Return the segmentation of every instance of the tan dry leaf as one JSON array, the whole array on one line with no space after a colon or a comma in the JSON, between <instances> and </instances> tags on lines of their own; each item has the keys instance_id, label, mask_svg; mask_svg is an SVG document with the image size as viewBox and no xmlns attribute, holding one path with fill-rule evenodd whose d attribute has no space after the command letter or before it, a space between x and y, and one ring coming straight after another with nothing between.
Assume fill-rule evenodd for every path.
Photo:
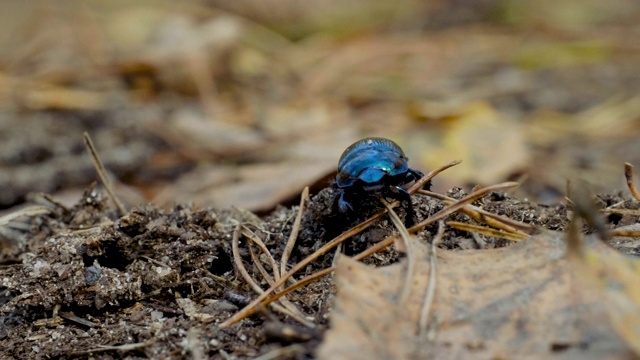
<instances>
[{"instance_id":1,"label":"tan dry leaf","mask_svg":"<svg viewBox=\"0 0 640 360\"><path fill-rule=\"evenodd\" d=\"M434 144L432 149L427 148L423 153L422 162L430 168L434 168L445 159L457 158L465 160L465 166L452 169L447 175L462 181L484 184L489 184L501 181L522 168L523 164L527 164L530 156L527 147L522 126L518 123L508 120L489 104L484 102L475 102L467 105L456 113L441 138L442 144Z\"/></svg>"},{"instance_id":2,"label":"tan dry leaf","mask_svg":"<svg viewBox=\"0 0 640 360\"><path fill-rule=\"evenodd\" d=\"M42 88L29 88L20 94L20 100L25 107L34 110L76 110L97 111L105 108L107 104L108 94L94 91L55 86L46 86Z\"/></svg>"},{"instance_id":3,"label":"tan dry leaf","mask_svg":"<svg viewBox=\"0 0 640 360\"><path fill-rule=\"evenodd\" d=\"M194 202L200 206L212 206L223 208L235 207L252 211L264 211L272 208L277 204L298 195L304 187L329 174L335 167L335 160L292 160L276 163L253 164L237 167L219 165L200 168L185 175L158 194L153 203L164 205L169 205L175 202Z\"/></svg>"},{"instance_id":4,"label":"tan dry leaf","mask_svg":"<svg viewBox=\"0 0 640 360\"><path fill-rule=\"evenodd\" d=\"M549 146L563 141L580 139L591 144L605 144L631 138L636 139L638 131L637 115L640 111L640 97L632 97L627 99L615 98L599 104L577 114L571 114L545 109L534 112L524 122L527 139L532 143L538 146Z\"/></svg>"},{"instance_id":5,"label":"tan dry leaf","mask_svg":"<svg viewBox=\"0 0 640 360\"><path fill-rule=\"evenodd\" d=\"M435 294L429 318L430 329L427 334L417 335L419 314L427 290L429 275L428 247L421 243L415 244L417 261L414 288L406 304L397 303L406 266L405 262L387 267L374 269L346 258L339 259L335 277L338 290L332 321L332 329L328 331L319 350L319 359L513 359L615 359L628 358L630 350L610 326L605 311L592 290L576 282L569 262L565 258L566 246L562 236L556 233L543 233L507 248L478 251L449 251L439 250Z\"/></svg>"},{"instance_id":6,"label":"tan dry leaf","mask_svg":"<svg viewBox=\"0 0 640 360\"><path fill-rule=\"evenodd\" d=\"M571 257L580 279L584 281L585 287L598 289L601 293L605 309L611 320L613 326L634 350L636 354L640 354L640 260L636 258L625 255L610 247L592 246L594 242L600 242L594 238L590 238L586 241L593 243L587 245L581 256ZM637 231L638 225L627 226L626 229Z\"/></svg>"},{"instance_id":7,"label":"tan dry leaf","mask_svg":"<svg viewBox=\"0 0 640 360\"><path fill-rule=\"evenodd\" d=\"M321 186L329 186L329 180L323 183L323 179L336 170L339 156L345 147L357 139L355 126L347 124L338 128L328 127L310 127L308 132L314 135L295 138L294 136L270 139L268 145L263 145L254 155L263 162L235 166L218 164L202 166L182 176L160 191L154 199L154 203L161 205L170 205L176 202L194 202L201 206L214 206L222 208L236 207L253 211L261 211L272 209L276 205L292 198L297 198L304 187L319 182ZM184 137L180 141L198 142L192 137ZM205 135L205 124L201 133Z\"/></svg>"}]
</instances>

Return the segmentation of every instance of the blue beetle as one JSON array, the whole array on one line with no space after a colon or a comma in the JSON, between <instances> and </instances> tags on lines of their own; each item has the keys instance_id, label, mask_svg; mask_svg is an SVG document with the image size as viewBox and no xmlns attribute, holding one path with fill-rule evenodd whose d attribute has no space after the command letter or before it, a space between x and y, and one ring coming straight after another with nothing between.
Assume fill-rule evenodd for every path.
<instances>
[{"instance_id":1,"label":"blue beetle","mask_svg":"<svg viewBox=\"0 0 640 360\"><path fill-rule=\"evenodd\" d=\"M408 167L408 159L401 148L394 142L388 139L371 137L360 140L349 146L340 157L338 164L338 173L336 177L335 186L338 191L335 202L339 211L343 213L353 209L350 201L364 196L387 197L394 198L406 203L406 218L405 223L412 224L414 219L414 213L411 201L410 195L402 186L417 180L423 176L422 172Z\"/></svg>"}]
</instances>

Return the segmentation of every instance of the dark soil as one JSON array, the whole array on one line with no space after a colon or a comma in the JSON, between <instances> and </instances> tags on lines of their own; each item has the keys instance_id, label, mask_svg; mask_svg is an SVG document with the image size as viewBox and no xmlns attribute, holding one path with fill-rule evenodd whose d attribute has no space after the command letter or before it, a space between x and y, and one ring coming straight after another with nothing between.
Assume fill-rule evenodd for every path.
<instances>
[{"instance_id":1,"label":"dark soil","mask_svg":"<svg viewBox=\"0 0 640 360\"><path fill-rule=\"evenodd\" d=\"M13 358L84 358L90 356L97 359L128 358L251 358L273 351L280 351L281 358L312 358L326 328L335 289L329 276L296 292L288 297L317 327L310 329L267 309L226 329L219 329L218 324L226 320L256 296L236 270L233 259L231 240L236 226L243 225L262 239L275 259L279 260L298 211L297 207L279 208L263 218L238 210L199 209L188 206L160 209L152 205L138 206L120 218L104 191L91 187L75 207L68 209L50 204L50 214L14 220L7 228L0 268L0 353ZM373 203L364 214L335 216L330 213L335 193L326 188L312 198L304 214L296 247L289 264L295 264L348 227L380 209ZM488 211L543 228L561 231L567 227L569 212L565 205L547 206L513 198L506 193L493 193L474 203ZM351 256L396 231L387 216L346 243L342 251ZM448 228L441 246L448 249L475 249L508 246L510 241L488 238L480 242L465 232ZM597 196L598 207L612 209L638 209L638 203L620 194ZM413 203L420 221L443 208L443 203L421 195L413 195ZM637 217L624 211L609 211L607 218L611 227L638 222ZM398 261L398 252L389 249L365 259L369 264L382 265ZM245 239L240 238L240 250L245 266L255 279L263 279L250 256ZM298 277L330 266L335 253L329 253L307 267ZM438 227L434 224L419 232L419 238L429 242ZM459 199L466 194L460 189L453 189L446 195ZM448 220L471 222L464 214L453 214ZM638 253L640 246L626 243L625 252ZM268 287L265 281L257 280L264 290ZM263 266L270 272L269 263L265 260Z\"/></svg>"}]
</instances>

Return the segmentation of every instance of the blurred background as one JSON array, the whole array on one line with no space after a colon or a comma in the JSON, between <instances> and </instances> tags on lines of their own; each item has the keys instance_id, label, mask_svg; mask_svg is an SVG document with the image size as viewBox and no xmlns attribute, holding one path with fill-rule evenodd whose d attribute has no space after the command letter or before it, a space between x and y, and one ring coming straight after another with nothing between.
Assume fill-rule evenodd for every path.
<instances>
[{"instance_id":1,"label":"blurred background","mask_svg":"<svg viewBox=\"0 0 640 360\"><path fill-rule=\"evenodd\" d=\"M32 192L47 192L70 204L97 178L81 134L90 133L106 166L116 181L118 195L129 205L150 201L165 206L183 202L220 207L236 206L263 213L278 205L296 201L303 187L326 188L342 151L351 143L365 136L383 136L398 141L410 158L410 166L426 171L460 158L464 163L436 178L435 190L517 180L524 183L518 195L547 204L563 199L567 178L582 178L600 191L624 190L623 161L640 165L640 7L638 0L443 0L421 1L367 0L250 0L150 1L0 1L0 210L29 201Z\"/></svg>"}]
</instances>

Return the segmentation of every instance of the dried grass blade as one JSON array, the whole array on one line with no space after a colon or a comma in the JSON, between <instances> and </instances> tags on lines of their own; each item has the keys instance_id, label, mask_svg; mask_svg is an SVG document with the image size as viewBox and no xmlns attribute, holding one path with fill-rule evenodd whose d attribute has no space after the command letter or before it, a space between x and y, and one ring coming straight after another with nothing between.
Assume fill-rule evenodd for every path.
<instances>
[{"instance_id":1,"label":"dried grass blade","mask_svg":"<svg viewBox=\"0 0 640 360\"><path fill-rule=\"evenodd\" d=\"M437 258L436 253L437 246L444 236L444 225L442 221L440 221L437 233L431 244L429 281L426 294L421 309L418 327L418 334L425 334L427 330L429 314L430 314L435 293L436 285Z\"/></svg>"},{"instance_id":2,"label":"dried grass blade","mask_svg":"<svg viewBox=\"0 0 640 360\"><path fill-rule=\"evenodd\" d=\"M640 195L638 192L633 180L633 165L629 163L625 162L624 166L625 174L626 181L629 189L632 195L636 200L640 201Z\"/></svg>"},{"instance_id":3,"label":"dried grass blade","mask_svg":"<svg viewBox=\"0 0 640 360\"><path fill-rule=\"evenodd\" d=\"M416 225L407 230L411 233L416 232L430 224L443 218L459 210L465 206L478 199L493 191L497 191L515 187L520 184L512 181L486 187L473 192L466 197L453 203Z\"/></svg>"},{"instance_id":4,"label":"dried grass blade","mask_svg":"<svg viewBox=\"0 0 640 360\"><path fill-rule=\"evenodd\" d=\"M523 231L530 234L536 230L535 226L508 218L500 215L494 214L470 204L461 209L462 212L475 220L505 231L519 233ZM419 193L442 201L447 205L450 205L457 200L438 193L425 190L420 190Z\"/></svg>"},{"instance_id":5,"label":"dried grass blade","mask_svg":"<svg viewBox=\"0 0 640 360\"><path fill-rule=\"evenodd\" d=\"M416 263L415 253L413 245L413 240L407 230L402 221L394 210L386 200L381 199L381 201L386 208L391 219L395 226L398 230L406 251L407 261L407 270L401 292L400 301L402 303L406 302L410 293L412 281L415 275L415 261Z\"/></svg>"},{"instance_id":6,"label":"dried grass blade","mask_svg":"<svg viewBox=\"0 0 640 360\"><path fill-rule=\"evenodd\" d=\"M241 226L241 233L259 247L262 252L266 255L273 270L274 276L275 281L278 281L281 277L277 267L277 263L261 239L252 231L246 227Z\"/></svg>"},{"instance_id":7,"label":"dried grass blade","mask_svg":"<svg viewBox=\"0 0 640 360\"><path fill-rule=\"evenodd\" d=\"M282 255L281 262L280 273L285 275L287 265L291 252L292 252L299 233L302 216L306 207L306 204L309 199L309 187L305 187L302 193L299 206L299 210L294 222L291 233L289 237L286 245Z\"/></svg>"},{"instance_id":8,"label":"dried grass blade","mask_svg":"<svg viewBox=\"0 0 640 360\"><path fill-rule=\"evenodd\" d=\"M239 240L241 232L241 227L239 224L234 231L232 241L232 249L234 261L236 268L242 277L257 294L264 294L264 290L257 284L247 271L242 262L239 252ZM298 321L307 326L313 326L313 324L309 325L309 322L305 319L300 317L283 306L276 304L270 304L273 308L275 310Z\"/></svg>"},{"instance_id":9,"label":"dried grass blade","mask_svg":"<svg viewBox=\"0 0 640 360\"><path fill-rule=\"evenodd\" d=\"M117 209L120 216L124 215L127 212L124 206L116 195L112 184L109 178L105 167L95 147L91 138L86 131L83 135L86 146L90 153L93 164L102 182L115 205Z\"/></svg>"},{"instance_id":10,"label":"dried grass blade","mask_svg":"<svg viewBox=\"0 0 640 360\"><path fill-rule=\"evenodd\" d=\"M522 234L503 232L499 230L485 227L477 225L470 224L454 221L450 221L445 224L456 229L469 232L478 233L486 236L495 237L517 242L525 239L530 236L526 234Z\"/></svg>"},{"instance_id":11,"label":"dried grass blade","mask_svg":"<svg viewBox=\"0 0 640 360\"><path fill-rule=\"evenodd\" d=\"M285 274L268 289L249 304L231 317L219 325L221 328L225 328L250 315L257 311L256 307L262 303L271 295L275 293L277 289L285 283L287 279L308 265L313 261L349 238L372 225L376 221L386 213L386 210L373 216L340 235L328 242L315 252L295 265L290 271ZM416 191L438 174L443 171L462 162L460 161L454 161L432 171L415 183L408 192L412 193ZM397 201L390 206L397 206ZM418 231L417 227L414 231Z\"/></svg>"}]
</instances>

